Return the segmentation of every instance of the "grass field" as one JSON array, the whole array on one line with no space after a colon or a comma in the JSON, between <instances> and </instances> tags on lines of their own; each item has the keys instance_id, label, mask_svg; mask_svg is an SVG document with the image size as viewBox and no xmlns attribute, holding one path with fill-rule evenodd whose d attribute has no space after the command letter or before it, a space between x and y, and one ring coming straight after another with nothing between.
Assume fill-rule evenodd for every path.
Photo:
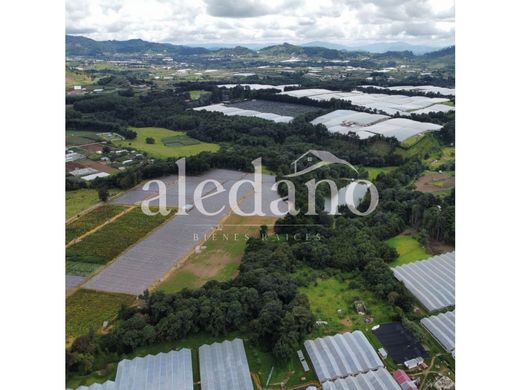
<instances>
[{"instance_id":1,"label":"grass field","mask_svg":"<svg viewBox=\"0 0 520 390\"><path fill-rule=\"evenodd\" d=\"M91 189L79 189L81 190L67 191L66 194L66 218L67 220L98 203L99 199L97 190ZM122 191L118 189L109 189L109 196L111 197Z\"/></svg>"},{"instance_id":2,"label":"grass field","mask_svg":"<svg viewBox=\"0 0 520 390\"><path fill-rule=\"evenodd\" d=\"M389 155L392 151L393 147L388 143L384 141L377 141L375 142L370 144L368 148L371 152L376 154L380 156L385 156Z\"/></svg>"},{"instance_id":3,"label":"grass field","mask_svg":"<svg viewBox=\"0 0 520 390\"><path fill-rule=\"evenodd\" d=\"M308 296L311 309L317 320L327 321L328 325L321 325L316 328L313 335L315 337L333 334L340 332L351 331L357 329L366 332L374 325L391 321L395 313L393 307L374 296L374 294L364 289L347 274L344 274L344 280L340 280L336 277L322 278L318 278L314 282L310 282L308 286L300 288L300 292ZM366 324L363 316L358 314L354 309L353 304L355 300L362 300L367 310L369 315L373 317L373 323Z\"/></svg>"},{"instance_id":4,"label":"grass field","mask_svg":"<svg viewBox=\"0 0 520 390\"><path fill-rule=\"evenodd\" d=\"M66 241L67 243L84 234L114 217L128 208L126 206L105 204L93 210L77 219L66 226Z\"/></svg>"},{"instance_id":5,"label":"grass field","mask_svg":"<svg viewBox=\"0 0 520 390\"><path fill-rule=\"evenodd\" d=\"M67 69L66 72L66 88L69 89L73 87L75 85L79 85L83 86L88 85L93 83L92 79L86 74L80 71L74 71Z\"/></svg>"},{"instance_id":6,"label":"grass field","mask_svg":"<svg viewBox=\"0 0 520 390\"><path fill-rule=\"evenodd\" d=\"M442 147L442 149L430 155L428 159L425 160L425 164L432 170L437 170L441 167L447 162L455 160L455 147Z\"/></svg>"},{"instance_id":7,"label":"grass field","mask_svg":"<svg viewBox=\"0 0 520 390\"><path fill-rule=\"evenodd\" d=\"M140 208L135 208L113 222L103 227L85 238L79 242L67 248L66 252L67 262L73 261L74 262L100 264L105 264L114 258L173 215L173 212L168 216L163 216L159 214L152 216L145 215Z\"/></svg>"},{"instance_id":8,"label":"grass field","mask_svg":"<svg viewBox=\"0 0 520 390\"><path fill-rule=\"evenodd\" d=\"M191 100L195 100L199 99L202 95L209 93L208 91L200 90L191 90L190 92L189 90L190 98Z\"/></svg>"},{"instance_id":9,"label":"grass field","mask_svg":"<svg viewBox=\"0 0 520 390\"><path fill-rule=\"evenodd\" d=\"M90 329L98 330L102 327L103 321L110 320L116 316L122 304L130 305L135 301L135 297L130 295L100 292L89 290L81 289L70 296L66 298L66 333L67 337L74 337L88 333Z\"/></svg>"},{"instance_id":10,"label":"grass field","mask_svg":"<svg viewBox=\"0 0 520 390\"><path fill-rule=\"evenodd\" d=\"M401 234L386 241L388 245L396 249L399 254L399 257L389 265L393 267L413 262L419 260L425 259L431 256L421 244L411 235L405 235Z\"/></svg>"},{"instance_id":11,"label":"grass field","mask_svg":"<svg viewBox=\"0 0 520 390\"><path fill-rule=\"evenodd\" d=\"M170 130L163 128L156 128L151 127L147 128L130 128L138 133L136 139L123 141L119 140L112 141L117 145L121 147L130 147L147 153L152 157L165 159L171 157L178 157L195 155L204 151L214 152L218 150L219 146L215 144L204 143L186 136L183 132ZM151 144L145 143L148 137L154 138L155 143Z\"/></svg>"},{"instance_id":12,"label":"grass field","mask_svg":"<svg viewBox=\"0 0 520 390\"><path fill-rule=\"evenodd\" d=\"M66 133L66 146L77 146L91 143L98 142L102 140L102 138L96 135L96 132L89 131L85 131L67 130Z\"/></svg>"},{"instance_id":13,"label":"grass field","mask_svg":"<svg viewBox=\"0 0 520 390\"><path fill-rule=\"evenodd\" d=\"M440 153L442 149L440 144L433 134L429 133L426 133L416 142L411 146L407 147L406 143L396 148L395 153L405 158L414 157L418 157L422 159L427 159L436 153Z\"/></svg>"},{"instance_id":14,"label":"grass field","mask_svg":"<svg viewBox=\"0 0 520 390\"><path fill-rule=\"evenodd\" d=\"M259 234L259 226L249 226L263 224L272 225L276 219L272 217L244 217L233 214L224 221L223 226L223 230L215 232L215 240L209 239L202 245L206 247L199 253L194 253L190 256L182 267L174 271L157 289L170 293L176 292L186 288L196 288L201 286L210 280L226 281L231 279L235 276L245 249L247 239L246 235L254 236Z\"/></svg>"},{"instance_id":15,"label":"grass field","mask_svg":"<svg viewBox=\"0 0 520 390\"><path fill-rule=\"evenodd\" d=\"M396 169L398 167L363 167L368 173L368 180L373 181L375 180L380 173L388 173Z\"/></svg>"}]
</instances>

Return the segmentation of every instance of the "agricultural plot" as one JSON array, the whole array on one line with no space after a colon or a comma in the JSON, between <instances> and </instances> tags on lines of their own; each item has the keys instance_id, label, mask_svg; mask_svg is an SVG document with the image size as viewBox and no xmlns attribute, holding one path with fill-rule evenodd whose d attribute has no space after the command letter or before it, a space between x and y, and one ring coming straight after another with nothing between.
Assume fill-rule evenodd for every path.
<instances>
[{"instance_id":1,"label":"agricultural plot","mask_svg":"<svg viewBox=\"0 0 520 390\"><path fill-rule=\"evenodd\" d=\"M165 159L170 158L195 155L204 151L213 152L218 150L219 146L215 144L204 143L186 136L183 132L170 130L163 128L153 128L130 128L138 133L136 139L128 140L114 140L113 143L120 147L124 147L133 148L147 153L152 157ZM154 142L150 144L146 142L146 138L153 138ZM182 137L177 140L174 140L175 137Z\"/></svg>"},{"instance_id":2,"label":"agricultural plot","mask_svg":"<svg viewBox=\"0 0 520 390\"><path fill-rule=\"evenodd\" d=\"M437 103L442 103L450 100L446 98L430 98L423 96L410 96L398 95L376 94L370 94L359 91L345 92L334 91L322 89L303 89L293 91L281 92L281 94L297 97L307 97L314 100L321 101L327 101L334 99L349 101L356 105L376 110L382 111L387 114L392 115L398 113L403 116L409 116L411 111L420 109L431 106Z\"/></svg>"},{"instance_id":3,"label":"agricultural plot","mask_svg":"<svg viewBox=\"0 0 520 390\"><path fill-rule=\"evenodd\" d=\"M77 219L66 226L66 241L67 243L77 238L113 218L125 210L128 207L116 205L104 205L93 210Z\"/></svg>"},{"instance_id":4,"label":"agricultural plot","mask_svg":"<svg viewBox=\"0 0 520 390\"><path fill-rule=\"evenodd\" d=\"M275 224L276 217L246 217L232 214L220 226L222 230L218 230L211 235L206 242L201 243L201 250L191 254L184 264L179 269L174 271L165 281L160 284L159 289L168 293L173 293L186 288L198 288L210 280L226 281L232 279L236 274L245 249L248 237L259 237L259 227L264 224L268 226Z\"/></svg>"},{"instance_id":5,"label":"agricultural plot","mask_svg":"<svg viewBox=\"0 0 520 390\"><path fill-rule=\"evenodd\" d=\"M252 179L252 175L239 172L224 170L212 170L200 176L186 177L186 202L193 204L193 193L196 186L201 182L210 178L219 181L225 190L204 200L204 205L207 211L216 215L206 215L195 208L186 215L179 215L164 224L143 240L120 256L109 266L86 283L85 287L97 290L128 293L137 295L147 288L162 281L164 275L189 255L198 245L202 244L222 220L232 212L227 199L230 189L235 182L241 179ZM114 201L118 204L133 204L158 193L154 190L145 191L137 187ZM167 185L166 203L170 207L178 206L179 196L177 178L173 175L162 179ZM268 176L264 178L264 186L262 190L263 210L269 215L269 205L271 201L279 199L278 194L270 189L276 178ZM253 211L253 192L251 187L244 185L239 188L238 195L239 206L245 213ZM232 267L224 264L224 268L219 271L219 277L226 277L234 272ZM214 192L214 188L206 187L203 196Z\"/></svg>"},{"instance_id":6,"label":"agricultural plot","mask_svg":"<svg viewBox=\"0 0 520 390\"><path fill-rule=\"evenodd\" d=\"M386 241L387 244L397 250L399 257L390 264L392 266L397 266L406 264L420 260L428 258L430 256L424 247L410 234L401 234Z\"/></svg>"},{"instance_id":7,"label":"agricultural plot","mask_svg":"<svg viewBox=\"0 0 520 390\"><path fill-rule=\"evenodd\" d=\"M80 190L68 191L66 193L66 218L67 220L77 215L83 211L93 206L99 202L97 190L93 189L78 189ZM109 189L109 196L111 197L116 195L122 190L116 189Z\"/></svg>"},{"instance_id":8,"label":"agricultural plot","mask_svg":"<svg viewBox=\"0 0 520 390\"><path fill-rule=\"evenodd\" d=\"M74 288L81 284L84 279L84 277L80 276L67 274L66 277L66 291L68 292L69 290Z\"/></svg>"},{"instance_id":9,"label":"agricultural plot","mask_svg":"<svg viewBox=\"0 0 520 390\"><path fill-rule=\"evenodd\" d=\"M257 111L263 113L270 113L285 116L290 116L294 117L311 112L315 112L320 110L323 108L304 105L264 100L258 100L250 100L229 104L226 106L247 110Z\"/></svg>"},{"instance_id":10,"label":"agricultural plot","mask_svg":"<svg viewBox=\"0 0 520 390\"><path fill-rule=\"evenodd\" d=\"M372 331L388 353L389 355L396 363L401 364L408 360L420 357L427 358L427 353L419 342L415 338L410 331L404 328L402 324L397 322L393 322L375 326Z\"/></svg>"},{"instance_id":11,"label":"agricultural plot","mask_svg":"<svg viewBox=\"0 0 520 390\"><path fill-rule=\"evenodd\" d=\"M292 116L280 115L269 113L264 113L259 111L242 109L220 103L201 107L194 108L195 111L207 111L220 112L227 116L239 116L254 117L262 119L270 120L279 123L288 123L294 119Z\"/></svg>"},{"instance_id":12,"label":"agricultural plot","mask_svg":"<svg viewBox=\"0 0 520 390\"><path fill-rule=\"evenodd\" d=\"M429 258L421 261L392 268L395 277L404 283L408 290L430 311L436 310L455 305L455 252L451 252Z\"/></svg>"},{"instance_id":13,"label":"agricultural plot","mask_svg":"<svg viewBox=\"0 0 520 390\"><path fill-rule=\"evenodd\" d=\"M444 104L433 104L433 105L420 109L413 111L412 112L412 113L420 115L421 114L426 114L434 112L442 112L446 113L451 111L455 111L455 107L450 105Z\"/></svg>"},{"instance_id":14,"label":"agricultural plot","mask_svg":"<svg viewBox=\"0 0 520 390\"><path fill-rule=\"evenodd\" d=\"M386 174L391 172L397 168L397 167L392 166L390 167L364 167L362 168L368 172L368 180L373 181L375 180L380 173L384 173Z\"/></svg>"},{"instance_id":15,"label":"agricultural plot","mask_svg":"<svg viewBox=\"0 0 520 390\"><path fill-rule=\"evenodd\" d=\"M135 297L127 295L102 292L98 292L81 289L70 296L66 298L66 333L67 337L74 337L88 333L90 329L97 330L101 328L104 321L113 319L117 314L122 304L130 305L135 301Z\"/></svg>"},{"instance_id":16,"label":"agricultural plot","mask_svg":"<svg viewBox=\"0 0 520 390\"><path fill-rule=\"evenodd\" d=\"M95 132L87 131L66 130L66 146L78 146L98 142L102 140Z\"/></svg>"},{"instance_id":17,"label":"agricultural plot","mask_svg":"<svg viewBox=\"0 0 520 390\"><path fill-rule=\"evenodd\" d=\"M363 288L351 279L342 280L332 277L325 279L318 279L305 287L301 287L299 291L307 296L309 300L311 310L317 320L326 321L326 323L317 327L313 334L319 336L336 332L349 331L356 329L365 329L367 325L365 318L369 318L372 323L381 323L390 321L395 314L394 308L386 302L379 299L371 292ZM355 301L362 301L366 309L366 316L358 314L354 307Z\"/></svg>"},{"instance_id":18,"label":"agricultural plot","mask_svg":"<svg viewBox=\"0 0 520 390\"><path fill-rule=\"evenodd\" d=\"M104 226L79 242L67 248L66 253L67 262L71 262L88 263L100 265L105 264L143 237L149 232L164 222L168 218L159 214L153 217L145 215L140 208L136 208L111 223Z\"/></svg>"},{"instance_id":19,"label":"agricultural plot","mask_svg":"<svg viewBox=\"0 0 520 390\"><path fill-rule=\"evenodd\" d=\"M455 188L455 177L453 172L445 172L441 173L437 172L428 172L419 178L415 183L417 190L422 192L429 193L435 193L448 190Z\"/></svg>"}]
</instances>

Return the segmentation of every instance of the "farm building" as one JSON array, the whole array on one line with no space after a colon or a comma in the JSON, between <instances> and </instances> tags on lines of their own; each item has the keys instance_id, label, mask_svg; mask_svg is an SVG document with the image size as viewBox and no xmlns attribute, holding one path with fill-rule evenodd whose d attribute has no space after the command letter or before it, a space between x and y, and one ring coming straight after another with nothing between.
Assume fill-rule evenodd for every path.
<instances>
[{"instance_id":1,"label":"farm building","mask_svg":"<svg viewBox=\"0 0 520 390\"><path fill-rule=\"evenodd\" d=\"M232 116L236 115L239 116L254 117L269 120L280 123L287 123L293 120L293 116L286 116L270 113L266 113L253 110L247 110L229 106L222 104L214 104L209 106L197 107L193 109L196 111L200 111L204 110L209 111L220 112L227 116Z\"/></svg>"},{"instance_id":2,"label":"farm building","mask_svg":"<svg viewBox=\"0 0 520 390\"><path fill-rule=\"evenodd\" d=\"M455 252L450 252L424 260L396 267L392 269L394 275L398 280L402 281L408 290L430 311L437 310L455 305Z\"/></svg>"},{"instance_id":3,"label":"farm building","mask_svg":"<svg viewBox=\"0 0 520 390\"><path fill-rule=\"evenodd\" d=\"M396 363L401 364L410 359L427 356L426 352L420 343L416 339L411 332L404 328L402 324L398 322L394 322L373 326L372 331L388 353L388 354Z\"/></svg>"},{"instance_id":4,"label":"farm building","mask_svg":"<svg viewBox=\"0 0 520 390\"><path fill-rule=\"evenodd\" d=\"M253 390L253 386L246 355L243 340L237 338L232 341L225 341L221 343L214 343L210 345L204 345L199 348L199 358L201 385L201 390Z\"/></svg>"},{"instance_id":5,"label":"farm building","mask_svg":"<svg viewBox=\"0 0 520 390\"><path fill-rule=\"evenodd\" d=\"M384 366L382 362L364 334L361 331L357 330L351 333L345 333L305 341L304 345L315 369L317 375L320 382L331 381L349 376L367 372Z\"/></svg>"},{"instance_id":6,"label":"farm building","mask_svg":"<svg viewBox=\"0 0 520 390\"><path fill-rule=\"evenodd\" d=\"M65 162L71 162L85 158L85 156L79 153L72 151L68 151L70 152L66 152L65 158Z\"/></svg>"},{"instance_id":7,"label":"farm building","mask_svg":"<svg viewBox=\"0 0 520 390\"><path fill-rule=\"evenodd\" d=\"M455 346L455 311L450 311L452 312L443 313L426 318L421 319L421 323L445 349L447 351L454 354Z\"/></svg>"},{"instance_id":8,"label":"farm building","mask_svg":"<svg viewBox=\"0 0 520 390\"><path fill-rule=\"evenodd\" d=\"M81 177L94 174L100 172L95 169L88 167L84 168L81 168L75 169L69 172L72 175L77 177Z\"/></svg>"},{"instance_id":9,"label":"farm building","mask_svg":"<svg viewBox=\"0 0 520 390\"><path fill-rule=\"evenodd\" d=\"M144 357L138 357L131 360L123 360L118 365L115 381L108 381L101 384L94 384L90 386L81 386L76 390L188 390L193 390L193 375L191 354L191 350L187 349L182 349L178 351L171 351L167 353L160 353L156 355L148 355Z\"/></svg>"},{"instance_id":10,"label":"farm building","mask_svg":"<svg viewBox=\"0 0 520 390\"><path fill-rule=\"evenodd\" d=\"M387 370L383 367L373 371L369 371L366 373L362 373L355 376L351 376L323 383L323 390L349 390L353 389L360 390L400 390L400 388Z\"/></svg>"},{"instance_id":11,"label":"farm building","mask_svg":"<svg viewBox=\"0 0 520 390\"><path fill-rule=\"evenodd\" d=\"M393 375L394 378L400 386L402 390L417 390L417 386L416 385L406 373L406 372L400 369L394 372Z\"/></svg>"},{"instance_id":12,"label":"farm building","mask_svg":"<svg viewBox=\"0 0 520 390\"><path fill-rule=\"evenodd\" d=\"M110 174L105 172L98 172L93 174L87 175L82 177L83 180L90 181L95 179L99 177L99 178L104 177L110 176Z\"/></svg>"}]
</instances>

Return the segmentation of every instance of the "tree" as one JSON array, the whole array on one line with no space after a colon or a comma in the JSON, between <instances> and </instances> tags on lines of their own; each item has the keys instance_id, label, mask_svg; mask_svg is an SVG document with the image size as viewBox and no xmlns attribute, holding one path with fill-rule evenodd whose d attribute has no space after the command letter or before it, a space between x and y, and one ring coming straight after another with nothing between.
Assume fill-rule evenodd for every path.
<instances>
[{"instance_id":1,"label":"tree","mask_svg":"<svg viewBox=\"0 0 520 390\"><path fill-rule=\"evenodd\" d=\"M146 139L145 140L147 144L153 144L155 143L155 139L152 137L146 137Z\"/></svg>"},{"instance_id":2,"label":"tree","mask_svg":"<svg viewBox=\"0 0 520 390\"><path fill-rule=\"evenodd\" d=\"M109 196L109 192L107 188L106 187L102 187L98 189L98 196L100 201L105 202L107 201Z\"/></svg>"}]
</instances>

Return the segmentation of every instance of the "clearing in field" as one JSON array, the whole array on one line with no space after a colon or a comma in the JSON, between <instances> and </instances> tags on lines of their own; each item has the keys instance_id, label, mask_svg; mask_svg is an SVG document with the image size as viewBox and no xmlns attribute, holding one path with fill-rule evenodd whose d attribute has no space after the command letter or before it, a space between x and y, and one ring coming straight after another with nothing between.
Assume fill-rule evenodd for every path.
<instances>
[{"instance_id":1,"label":"clearing in field","mask_svg":"<svg viewBox=\"0 0 520 390\"><path fill-rule=\"evenodd\" d=\"M210 92L202 90L191 90L190 92L189 90L190 98L191 100L195 100L199 99L202 95L207 94L211 93Z\"/></svg>"},{"instance_id":2,"label":"clearing in field","mask_svg":"<svg viewBox=\"0 0 520 390\"><path fill-rule=\"evenodd\" d=\"M436 153L431 154L428 159L424 161L427 166L432 170L438 170L442 168L444 164L451 162L455 160L455 147L451 147L445 146L447 147L442 147L442 149Z\"/></svg>"},{"instance_id":3,"label":"clearing in field","mask_svg":"<svg viewBox=\"0 0 520 390\"><path fill-rule=\"evenodd\" d=\"M427 172L415 182L416 190L427 193L434 193L442 191L450 190L455 188L455 177L453 172L445 172L441 173L437 172Z\"/></svg>"},{"instance_id":4,"label":"clearing in field","mask_svg":"<svg viewBox=\"0 0 520 390\"><path fill-rule=\"evenodd\" d=\"M165 216L158 214L152 217L144 214L140 208L135 208L114 221L102 227L98 230L82 239L82 240L67 248L66 252L67 266L67 272L69 272L69 262L71 267L76 263L87 263L99 266L105 264L114 258L158 226L173 215Z\"/></svg>"},{"instance_id":5,"label":"clearing in field","mask_svg":"<svg viewBox=\"0 0 520 390\"><path fill-rule=\"evenodd\" d=\"M327 321L327 324L317 326L313 332L313 337L319 337L340 332L351 331L357 329L367 332L373 325L390 321L395 314L394 308L387 303L377 298L373 293L362 288L360 283L347 274L343 274L340 281L338 277L319 278L311 282L305 287L298 289L309 298L311 310L317 320ZM354 307L355 301L361 301L366 309L366 315L358 314ZM370 318L370 323L365 322L365 318ZM299 272L307 272L303 270Z\"/></svg>"},{"instance_id":6,"label":"clearing in field","mask_svg":"<svg viewBox=\"0 0 520 390\"><path fill-rule=\"evenodd\" d=\"M136 139L130 140L114 140L113 143L121 147L127 147L136 149L147 153L152 157L165 159L171 157L171 158L195 155L204 151L213 152L217 151L220 147L216 144L204 143L187 136L182 132L170 130L165 128L157 128L150 127L146 128L130 128L138 133ZM146 138L153 138L154 143L147 143Z\"/></svg>"},{"instance_id":7,"label":"clearing in field","mask_svg":"<svg viewBox=\"0 0 520 390\"><path fill-rule=\"evenodd\" d=\"M98 192L94 189L78 189L80 190L68 191L66 193L66 218L67 220L79 214L83 211L93 206L99 202ZM109 196L112 197L122 191L118 189L109 189Z\"/></svg>"},{"instance_id":8,"label":"clearing in field","mask_svg":"<svg viewBox=\"0 0 520 390\"><path fill-rule=\"evenodd\" d=\"M389 265L393 267L413 262L419 260L425 259L431 257L431 256L421 244L412 236L411 232L406 232L386 241L388 245L396 249L400 256Z\"/></svg>"},{"instance_id":9,"label":"clearing in field","mask_svg":"<svg viewBox=\"0 0 520 390\"><path fill-rule=\"evenodd\" d=\"M66 227L66 241L67 243L81 236L118 215L128 208L127 206L105 204L93 210L70 223Z\"/></svg>"},{"instance_id":10,"label":"clearing in field","mask_svg":"<svg viewBox=\"0 0 520 390\"><path fill-rule=\"evenodd\" d=\"M66 334L67 338L80 336L88 333L90 329L97 331L102 327L104 321L113 319L117 314L122 304L130 305L135 301L135 297L130 295L94 291L90 290L80 289L66 299Z\"/></svg>"},{"instance_id":11,"label":"clearing in field","mask_svg":"<svg viewBox=\"0 0 520 390\"><path fill-rule=\"evenodd\" d=\"M392 166L388 167L363 167L368 173L368 180L373 181L375 180L380 173L384 173L386 174L396 169L398 167Z\"/></svg>"},{"instance_id":12,"label":"clearing in field","mask_svg":"<svg viewBox=\"0 0 520 390\"><path fill-rule=\"evenodd\" d=\"M223 230L218 230L203 244L199 253L193 253L180 268L176 270L159 286L159 290L169 293L177 292L185 288L195 288L200 287L210 280L226 281L232 279L236 274L245 249L247 238L259 235L259 226L263 224L272 226L277 217L244 217L233 214L227 218L222 226Z\"/></svg>"},{"instance_id":13,"label":"clearing in field","mask_svg":"<svg viewBox=\"0 0 520 390\"><path fill-rule=\"evenodd\" d=\"M417 157L423 159L428 159L433 155L437 153L441 152L442 148L439 142L432 133L426 133L417 139L413 139L409 142L417 141L411 145L405 143L401 143L401 145L396 148L395 153L405 158Z\"/></svg>"}]
</instances>

